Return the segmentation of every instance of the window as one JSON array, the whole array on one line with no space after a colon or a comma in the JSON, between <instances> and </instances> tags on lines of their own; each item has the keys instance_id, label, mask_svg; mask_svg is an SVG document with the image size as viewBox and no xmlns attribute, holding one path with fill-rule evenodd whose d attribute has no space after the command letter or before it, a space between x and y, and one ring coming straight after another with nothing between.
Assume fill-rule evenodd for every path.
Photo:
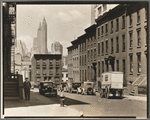
<instances>
[{"instance_id":1,"label":"window","mask_svg":"<svg viewBox=\"0 0 150 120\"><path fill-rule=\"evenodd\" d=\"M93 50L91 50L91 60L93 56Z\"/></svg>"},{"instance_id":2,"label":"window","mask_svg":"<svg viewBox=\"0 0 150 120\"><path fill-rule=\"evenodd\" d=\"M80 67L81 65L81 55L80 57Z\"/></svg>"},{"instance_id":3,"label":"window","mask_svg":"<svg viewBox=\"0 0 150 120\"><path fill-rule=\"evenodd\" d=\"M86 69L85 71L85 82L86 80Z\"/></svg>"},{"instance_id":4,"label":"window","mask_svg":"<svg viewBox=\"0 0 150 120\"><path fill-rule=\"evenodd\" d=\"M132 14L130 14L129 17L129 23L131 27L132 25Z\"/></svg>"},{"instance_id":5,"label":"window","mask_svg":"<svg viewBox=\"0 0 150 120\"><path fill-rule=\"evenodd\" d=\"M107 31L105 31L107 35L108 31L108 24L105 25L105 30Z\"/></svg>"},{"instance_id":6,"label":"window","mask_svg":"<svg viewBox=\"0 0 150 120\"><path fill-rule=\"evenodd\" d=\"M130 41L130 47L133 47L133 36L132 32L129 33Z\"/></svg>"},{"instance_id":7,"label":"window","mask_svg":"<svg viewBox=\"0 0 150 120\"><path fill-rule=\"evenodd\" d=\"M102 8L100 6L98 9L98 14L101 14L102 12Z\"/></svg>"},{"instance_id":8,"label":"window","mask_svg":"<svg viewBox=\"0 0 150 120\"><path fill-rule=\"evenodd\" d=\"M104 42L102 42L102 55L104 55Z\"/></svg>"},{"instance_id":9,"label":"window","mask_svg":"<svg viewBox=\"0 0 150 120\"><path fill-rule=\"evenodd\" d=\"M116 31L120 30L119 29L119 19L116 19Z\"/></svg>"},{"instance_id":10,"label":"window","mask_svg":"<svg viewBox=\"0 0 150 120\"><path fill-rule=\"evenodd\" d=\"M125 16L122 16L122 29L126 28L125 27Z\"/></svg>"},{"instance_id":11,"label":"window","mask_svg":"<svg viewBox=\"0 0 150 120\"><path fill-rule=\"evenodd\" d=\"M64 77L63 73L62 76L63 77Z\"/></svg>"},{"instance_id":12,"label":"window","mask_svg":"<svg viewBox=\"0 0 150 120\"><path fill-rule=\"evenodd\" d=\"M116 70L119 71L119 60L116 60L116 65L117 63Z\"/></svg>"},{"instance_id":13,"label":"window","mask_svg":"<svg viewBox=\"0 0 150 120\"><path fill-rule=\"evenodd\" d=\"M40 63L38 59L36 62L36 66L40 66Z\"/></svg>"},{"instance_id":14,"label":"window","mask_svg":"<svg viewBox=\"0 0 150 120\"><path fill-rule=\"evenodd\" d=\"M89 49L88 52L88 61L90 57Z\"/></svg>"},{"instance_id":15,"label":"window","mask_svg":"<svg viewBox=\"0 0 150 120\"><path fill-rule=\"evenodd\" d=\"M94 49L94 59L96 59L96 49Z\"/></svg>"},{"instance_id":16,"label":"window","mask_svg":"<svg viewBox=\"0 0 150 120\"><path fill-rule=\"evenodd\" d=\"M108 39L106 42L106 55L108 52Z\"/></svg>"},{"instance_id":17,"label":"window","mask_svg":"<svg viewBox=\"0 0 150 120\"><path fill-rule=\"evenodd\" d=\"M111 33L113 33L113 21L111 21Z\"/></svg>"},{"instance_id":18,"label":"window","mask_svg":"<svg viewBox=\"0 0 150 120\"><path fill-rule=\"evenodd\" d=\"M145 28L145 34L146 38L145 36L146 41L145 39L145 43L147 46L147 38L148 40L147 35L147 28Z\"/></svg>"},{"instance_id":19,"label":"window","mask_svg":"<svg viewBox=\"0 0 150 120\"><path fill-rule=\"evenodd\" d=\"M125 35L122 35L122 52L125 52Z\"/></svg>"},{"instance_id":20,"label":"window","mask_svg":"<svg viewBox=\"0 0 150 120\"><path fill-rule=\"evenodd\" d=\"M138 73L141 73L141 55L139 53L137 56L137 62L138 66L137 64L138 69Z\"/></svg>"},{"instance_id":21,"label":"window","mask_svg":"<svg viewBox=\"0 0 150 120\"><path fill-rule=\"evenodd\" d=\"M126 59L122 60L123 70L124 76L125 74L125 60Z\"/></svg>"},{"instance_id":22,"label":"window","mask_svg":"<svg viewBox=\"0 0 150 120\"><path fill-rule=\"evenodd\" d=\"M113 54L113 37L111 40L111 54Z\"/></svg>"},{"instance_id":23,"label":"window","mask_svg":"<svg viewBox=\"0 0 150 120\"><path fill-rule=\"evenodd\" d=\"M90 69L88 65L88 79L90 79Z\"/></svg>"},{"instance_id":24,"label":"window","mask_svg":"<svg viewBox=\"0 0 150 120\"><path fill-rule=\"evenodd\" d=\"M103 25L101 30L102 32L102 36L104 34L103 27Z\"/></svg>"},{"instance_id":25,"label":"window","mask_svg":"<svg viewBox=\"0 0 150 120\"><path fill-rule=\"evenodd\" d=\"M82 56L82 66L84 66L84 56Z\"/></svg>"},{"instance_id":26,"label":"window","mask_svg":"<svg viewBox=\"0 0 150 120\"><path fill-rule=\"evenodd\" d=\"M108 75L105 75L105 81L108 81Z\"/></svg>"},{"instance_id":27,"label":"window","mask_svg":"<svg viewBox=\"0 0 150 120\"><path fill-rule=\"evenodd\" d=\"M137 33L137 45L140 46L141 46L141 39L140 34L140 30L138 30Z\"/></svg>"},{"instance_id":28,"label":"window","mask_svg":"<svg viewBox=\"0 0 150 120\"><path fill-rule=\"evenodd\" d=\"M82 53L84 49L84 44L81 44L82 48Z\"/></svg>"},{"instance_id":29,"label":"window","mask_svg":"<svg viewBox=\"0 0 150 120\"><path fill-rule=\"evenodd\" d=\"M116 39L116 53L119 53L119 40L117 36Z\"/></svg>"},{"instance_id":30,"label":"window","mask_svg":"<svg viewBox=\"0 0 150 120\"><path fill-rule=\"evenodd\" d=\"M85 66L86 64L86 54L85 56Z\"/></svg>"},{"instance_id":31,"label":"window","mask_svg":"<svg viewBox=\"0 0 150 120\"><path fill-rule=\"evenodd\" d=\"M98 28L98 38L100 35L100 28Z\"/></svg>"},{"instance_id":32,"label":"window","mask_svg":"<svg viewBox=\"0 0 150 120\"><path fill-rule=\"evenodd\" d=\"M59 68L56 68L56 73L58 76L60 71Z\"/></svg>"},{"instance_id":33,"label":"window","mask_svg":"<svg viewBox=\"0 0 150 120\"><path fill-rule=\"evenodd\" d=\"M137 23L140 23L140 10L138 10L137 13Z\"/></svg>"},{"instance_id":34,"label":"window","mask_svg":"<svg viewBox=\"0 0 150 120\"><path fill-rule=\"evenodd\" d=\"M37 75L40 75L40 69L37 69L36 72Z\"/></svg>"},{"instance_id":35,"label":"window","mask_svg":"<svg viewBox=\"0 0 150 120\"><path fill-rule=\"evenodd\" d=\"M107 4L103 4L103 12L107 10Z\"/></svg>"},{"instance_id":36,"label":"window","mask_svg":"<svg viewBox=\"0 0 150 120\"><path fill-rule=\"evenodd\" d=\"M130 55L130 72L133 73L133 57L134 56Z\"/></svg>"},{"instance_id":37,"label":"window","mask_svg":"<svg viewBox=\"0 0 150 120\"><path fill-rule=\"evenodd\" d=\"M66 77L68 77L68 74L66 74Z\"/></svg>"},{"instance_id":38,"label":"window","mask_svg":"<svg viewBox=\"0 0 150 120\"><path fill-rule=\"evenodd\" d=\"M100 43L98 43L98 54L100 54Z\"/></svg>"},{"instance_id":39,"label":"window","mask_svg":"<svg viewBox=\"0 0 150 120\"><path fill-rule=\"evenodd\" d=\"M86 50L86 42L85 44L85 52Z\"/></svg>"},{"instance_id":40,"label":"window","mask_svg":"<svg viewBox=\"0 0 150 120\"><path fill-rule=\"evenodd\" d=\"M100 77L100 62L98 62L98 77Z\"/></svg>"},{"instance_id":41,"label":"window","mask_svg":"<svg viewBox=\"0 0 150 120\"><path fill-rule=\"evenodd\" d=\"M102 61L102 73L104 73L104 61Z\"/></svg>"}]
</instances>

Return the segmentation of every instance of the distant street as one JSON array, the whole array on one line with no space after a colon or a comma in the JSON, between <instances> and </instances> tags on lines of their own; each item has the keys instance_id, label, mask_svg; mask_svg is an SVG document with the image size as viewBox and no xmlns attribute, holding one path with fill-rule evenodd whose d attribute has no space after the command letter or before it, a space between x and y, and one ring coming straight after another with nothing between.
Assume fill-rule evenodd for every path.
<instances>
[{"instance_id":1,"label":"distant street","mask_svg":"<svg viewBox=\"0 0 150 120\"><path fill-rule=\"evenodd\" d=\"M75 100L83 102L82 103L67 106L73 108L74 108L78 110L83 112L84 114L84 116L109 116L107 117L114 116L132 116L145 118L147 116L146 112L147 110L146 105L147 107L147 103L143 101L129 100L125 98L121 99L117 97L110 97L110 99L102 98L98 97L100 96L90 95L82 95L74 93L69 93L63 92L66 97ZM67 105L67 100L66 103Z\"/></svg>"}]
</instances>

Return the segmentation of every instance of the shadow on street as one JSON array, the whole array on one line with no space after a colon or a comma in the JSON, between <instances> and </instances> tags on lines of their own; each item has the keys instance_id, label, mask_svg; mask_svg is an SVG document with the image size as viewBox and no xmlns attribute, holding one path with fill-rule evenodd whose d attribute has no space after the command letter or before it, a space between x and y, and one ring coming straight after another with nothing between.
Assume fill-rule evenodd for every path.
<instances>
[{"instance_id":1,"label":"shadow on street","mask_svg":"<svg viewBox=\"0 0 150 120\"><path fill-rule=\"evenodd\" d=\"M5 100L4 103L4 108L8 108L21 107L35 106L42 105L49 105L56 104L60 104L60 100L59 96L55 97L56 96L50 96L48 97L41 95L37 92L35 92L31 91L30 94L31 98L30 101L20 100ZM73 99L72 99L65 97L65 99L64 104L68 106L71 105L87 104L90 104L88 103L87 103Z\"/></svg>"}]
</instances>

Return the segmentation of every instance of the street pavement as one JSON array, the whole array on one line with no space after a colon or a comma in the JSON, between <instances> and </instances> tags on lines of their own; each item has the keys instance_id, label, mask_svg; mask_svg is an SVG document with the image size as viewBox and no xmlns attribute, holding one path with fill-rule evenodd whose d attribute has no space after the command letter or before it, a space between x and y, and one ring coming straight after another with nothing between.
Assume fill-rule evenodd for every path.
<instances>
[{"instance_id":1,"label":"street pavement","mask_svg":"<svg viewBox=\"0 0 150 120\"><path fill-rule=\"evenodd\" d=\"M135 96L134 97L126 96L122 99L116 96L117 97L110 97L110 99L102 98L101 98L97 95L83 95L74 93L58 92L58 96L63 93L65 97L65 107L60 107L60 101L59 97L47 97L38 94L38 89L35 88L34 90L31 90L31 100L29 101L22 100L16 101L4 101L4 116L7 117L24 117L22 116L28 117L32 116L41 117L69 117L78 117L83 115L85 117L130 117L143 118L147 118L147 101L145 101L144 96L141 100L141 97Z\"/></svg>"},{"instance_id":2,"label":"street pavement","mask_svg":"<svg viewBox=\"0 0 150 120\"><path fill-rule=\"evenodd\" d=\"M147 118L147 102L142 100L131 99L129 98L123 97L123 99L117 96L115 97L110 97L109 99L103 98L98 97L100 96L90 95L84 95L73 93L75 94L65 93L64 91L64 95L72 99L79 100L87 104L75 105L71 105L67 107L69 107L74 108L78 110L83 112L84 116L89 117L93 116L104 117L130 117L143 118Z\"/></svg>"}]
</instances>

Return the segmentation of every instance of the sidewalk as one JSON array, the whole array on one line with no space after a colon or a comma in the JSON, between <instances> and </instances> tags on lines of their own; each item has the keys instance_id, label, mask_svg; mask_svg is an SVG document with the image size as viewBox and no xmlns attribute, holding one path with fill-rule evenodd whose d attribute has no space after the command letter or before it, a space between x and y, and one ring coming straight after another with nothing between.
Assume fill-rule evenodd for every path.
<instances>
[{"instance_id":1,"label":"sidewalk","mask_svg":"<svg viewBox=\"0 0 150 120\"><path fill-rule=\"evenodd\" d=\"M126 95L122 96L126 98L123 99L127 99L140 101L147 101L147 96L141 96L143 95L139 96L141 95L137 96Z\"/></svg>"},{"instance_id":2,"label":"sidewalk","mask_svg":"<svg viewBox=\"0 0 150 120\"><path fill-rule=\"evenodd\" d=\"M70 108L66 106L64 107L60 107L60 101L58 97L51 97L51 99L43 96L39 94L37 89L33 89L35 90L31 90L31 100L29 101L22 100L16 101L4 101L4 117L29 117L33 116L40 117L45 117L43 116L50 117L79 117L83 115L83 113L74 109Z\"/></svg>"},{"instance_id":3,"label":"sidewalk","mask_svg":"<svg viewBox=\"0 0 150 120\"><path fill-rule=\"evenodd\" d=\"M122 99L127 99L141 101L147 101L147 96L145 95L132 96L130 95L123 95L124 98ZM97 96L99 96L99 93L96 93ZM110 96L112 96L111 94Z\"/></svg>"}]
</instances>

